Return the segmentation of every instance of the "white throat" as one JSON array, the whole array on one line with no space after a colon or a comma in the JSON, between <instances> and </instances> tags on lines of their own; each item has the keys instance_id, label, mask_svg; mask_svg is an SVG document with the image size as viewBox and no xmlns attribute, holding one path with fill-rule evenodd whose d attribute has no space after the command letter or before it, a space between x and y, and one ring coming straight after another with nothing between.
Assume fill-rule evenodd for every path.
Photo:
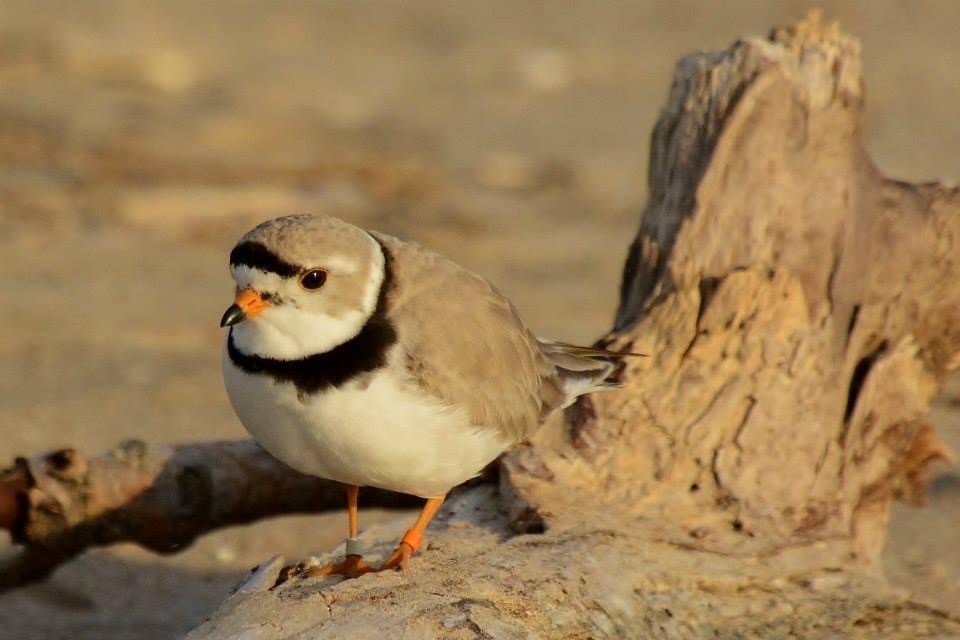
<instances>
[{"instance_id":1,"label":"white throat","mask_svg":"<svg viewBox=\"0 0 960 640\"><path fill-rule=\"evenodd\" d=\"M341 311L335 315L316 310L301 309L290 301L264 309L256 318L242 322L231 328L234 345L241 353L279 360L296 360L329 351L357 336L375 311L385 272L385 261L381 246L371 236L371 242L376 245L359 308ZM252 279L276 276L238 266L234 271L235 278L241 287ZM239 272L242 268L252 273ZM322 291L315 294L323 296Z\"/></svg>"}]
</instances>

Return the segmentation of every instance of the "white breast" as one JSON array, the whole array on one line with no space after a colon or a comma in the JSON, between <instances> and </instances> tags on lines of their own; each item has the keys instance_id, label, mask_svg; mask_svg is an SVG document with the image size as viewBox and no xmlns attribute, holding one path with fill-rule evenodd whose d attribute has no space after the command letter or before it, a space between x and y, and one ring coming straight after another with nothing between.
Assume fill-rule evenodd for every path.
<instances>
[{"instance_id":1,"label":"white breast","mask_svg":"<svg viewBox=\"0 0 960 640\"><path fill-rule=\"evenodd\" d=\"M373 374L365 388L354 382L298 398L295 387L288 383L276 383L270 376L248 374L235 367L224 350L224 377L229 398L243 425L264 448L281 461L302 472L350 484L376 487L424 497L439 496L475 475L509 445L496 428L472 426L464 409L445 406L438 401L421 395L387 368Z\"/></svg>"}]
</instances>

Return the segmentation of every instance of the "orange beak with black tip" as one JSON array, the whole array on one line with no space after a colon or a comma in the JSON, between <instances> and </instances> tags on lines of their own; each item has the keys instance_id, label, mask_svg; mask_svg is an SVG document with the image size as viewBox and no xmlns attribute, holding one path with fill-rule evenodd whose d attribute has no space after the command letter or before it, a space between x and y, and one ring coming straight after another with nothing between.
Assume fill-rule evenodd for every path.
<instances>
[{"instance_id":1,"label":"orange beak with black tip","mask_svg":"<svg viewBox=\"0 0 960 640\"><path fill-rule=\"evenodd\" d=\"M220 327L228 327L239 323L245 320L254 318L270 305L261 298L257 292L250 288L247 288L240 292L237 296L234 302L225 312L220 322Z\"/></svg>"}]
</instances>

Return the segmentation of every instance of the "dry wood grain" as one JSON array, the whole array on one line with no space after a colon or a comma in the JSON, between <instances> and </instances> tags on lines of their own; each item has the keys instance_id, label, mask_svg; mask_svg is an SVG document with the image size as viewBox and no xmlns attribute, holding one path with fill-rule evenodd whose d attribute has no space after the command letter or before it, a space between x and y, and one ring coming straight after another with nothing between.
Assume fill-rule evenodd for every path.
<instances>
[{"instance_id":1,"label":"dry wood grain","mask_svg":"<svg viewBox=\"0 0 960 640\"><path fill-rule=\"evenodd\" d=\"M23 546L19 553L0 562L0 591L43 579L58 566L91 547L132 541L159 553L172 553L189 546L198 535L219 528L287 513L308 513L343 509L346 499L342 484L301 474L274 459L253 441L217 442L174 447L154 446L130 440L104 455L89 457L71 448L30 459L19 459L14 466L0 474L0 527L10 530L13 541ZM410 497L369 488L363 495L364 504L392 508L412 507L418 502Z\"/></svg>"}]
</instances>

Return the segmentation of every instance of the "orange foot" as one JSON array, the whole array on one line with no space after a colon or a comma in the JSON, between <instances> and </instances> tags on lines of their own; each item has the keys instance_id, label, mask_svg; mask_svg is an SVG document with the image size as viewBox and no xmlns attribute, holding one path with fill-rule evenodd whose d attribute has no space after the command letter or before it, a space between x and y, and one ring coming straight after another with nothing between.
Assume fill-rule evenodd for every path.
<instances>
[{"instance_id":1,"label":"orange foot","mask_svg":"<svg viewBox=\"0 0 960 640\"><path fill-rule=\"evenodd\" d=\"M421 545L423 541L423 531L425 522L423 527L415 526L406 532L398 546L384 564L380 567L379 571L395 569L406 572L411 557Z\"/></svg>"},{"instance_id":2,"label":"orange foot","mask_svg":"<svg viewBox=\"0 0 960 640\"><path fill-rule=\"evenodd\" d=\"M320 567L312 566L306 566L303 562L282 569L275 585L279 585L294 578L308 578L335 575L340 575L349 579L356 578L366 573L378 571L369 565L358 555L347 555L343 561Z\"/></svg>"},{"instance_id":3,"label":"orange foot","mask_svg":"<svg viewBox=\"0 0 960 640\"><path fill-rule=\"evenodd\" d=\"M392 569L406 572L410 559L414 553L414 549L408 542L401 542L384 564L377 571L384 571Z\"/></svg>"}]
</instances>

